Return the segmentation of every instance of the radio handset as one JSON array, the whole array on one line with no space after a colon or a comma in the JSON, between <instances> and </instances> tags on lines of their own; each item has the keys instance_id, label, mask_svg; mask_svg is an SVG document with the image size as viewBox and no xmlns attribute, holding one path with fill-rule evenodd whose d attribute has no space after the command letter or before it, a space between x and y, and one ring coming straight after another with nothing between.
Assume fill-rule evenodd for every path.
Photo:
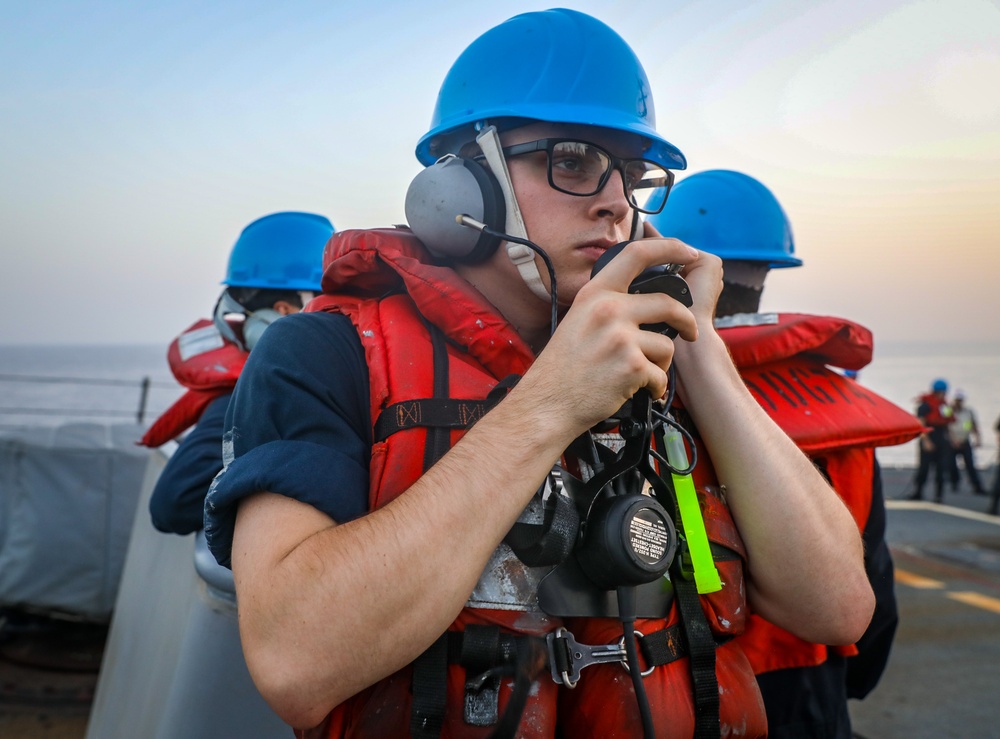
<instances>
[{"instance_id":1,"label":"radio handset","mask_svg":"<svg viewBox=\"0 0 1000 739\"><path fill-rule=\"evenodd\" d=\"M687 307L691 307L693 301L688 284L678 273L683 266L676 264L665 264L647 268L631 282L627 292L631 294L641 294L660 293L668 295ZM610 247L593 265L591 279L631 242L625 241ZM641 324L642 329L659 332L671 338L676 337L678 331L664 322L652 324Z\"/></svg>"}]
</instances>

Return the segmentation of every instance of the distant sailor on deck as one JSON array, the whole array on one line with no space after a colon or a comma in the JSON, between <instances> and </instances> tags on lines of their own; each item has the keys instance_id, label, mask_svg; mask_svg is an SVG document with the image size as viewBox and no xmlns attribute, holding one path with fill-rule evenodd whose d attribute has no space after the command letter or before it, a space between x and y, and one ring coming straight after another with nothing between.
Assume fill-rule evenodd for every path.
<instances>
[{"instance_id":1,"label":"distant sailor on deck","mask_svg":"<svg viewBox=\"0 0 1000 739\"><path fill-rule=\"evenodd\" d=\"M953 412L946 399L948 384L943 378L933 380L929 393L920 396L916 414L927 430L920 436L919 463L915 479L915 489L910 499L919 500L923 498L923 488L933 466L935 479L935 502L942 503L946 472L950 469L951 445L948 428L954 421Z\"/></svg>"}]
</instances>

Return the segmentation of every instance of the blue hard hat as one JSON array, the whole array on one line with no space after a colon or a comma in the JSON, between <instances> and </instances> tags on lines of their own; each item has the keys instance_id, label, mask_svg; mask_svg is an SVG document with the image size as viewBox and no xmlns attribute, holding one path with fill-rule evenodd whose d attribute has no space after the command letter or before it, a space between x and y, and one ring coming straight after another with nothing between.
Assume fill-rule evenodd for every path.
<instances>
[{"instance_id":1,"label":"blue hard hat","mask_svg":"<svg viewBox=\"0 0 1000 739\"><path fill-rule=\"evenodd\" d=\"M226 275L223 284L235 287L319 291L323 270L322 263L325 246L335 230L329 219L319 215L301 212L279 212L255 220L242 231L230 254Z\"/></svg>"},{"instance_id":2,"label":"blue hard hat","mask_svg":"<svg viewBox=\"0 0 1000 739\"><path fill-rule=\"evenodd\" d=\"M591 16L573 10L557 9L520 14L484 33L464 51L450 69L442 85L432 117L431 128L417 143L416 156L421 163L428 166L447 153L457 153L462 146L475 139L476 123L485 122L509 129L511 119L597 126L637 134L648 142L643 156L668 168L684 169L687 163L682 153L655 131L655 113L648 79L635 53L615 31Z\"/></svg>"},{"instance_id":3,"label":"blue hard hat","mask_svg":"<svg viewBox=\"0 0 1000 739\"><path fill-rule=\"evenodd\" d=\"M948 386L947 380L940 378L934 380L931 386L932 391L936 393L939 392L947 392Z\"/></svg>"},{"instance_id":4,"label":"blue hard hat","mask_svg":"<svg viewBox=\"0 0 1000 739\"><path fill-rule=\"evenodd\" d=\"M789 221L781 206L770 190L757 180L742 173L726 170L710 170L688 176L672 186L664 209L658 214L648 217L649 221L662 235L677 238L694 247L725 259L768 263L769 268L800 267L803 261L795 256L794 242Z\"/></svg>"}]
</instances>

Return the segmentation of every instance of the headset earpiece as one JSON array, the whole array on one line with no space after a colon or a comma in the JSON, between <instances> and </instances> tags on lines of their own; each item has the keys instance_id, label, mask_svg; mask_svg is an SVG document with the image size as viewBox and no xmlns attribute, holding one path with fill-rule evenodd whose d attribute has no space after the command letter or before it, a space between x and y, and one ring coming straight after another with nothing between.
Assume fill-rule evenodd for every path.
<instances>
[{"instance_id":1,"label":"headset earpiece","mask_svg":"<svg viewBox=\"0 0 1000 739\"><path fill-rule=\"evenodd\" d=\"M243 340L234 327L226 317L236 314L242 317L246 310L229 294L227 287L220 295L213 313L213 322L222 337L241 348L245 348Z\"/></svg>"},{"instance_id":2,"label":"headset earpiece","mask_svg":"<svg viewBox=\"0 0 1000 739\"><path fill-rule=\"evenodd\" d=\"M489 170L477 161L449 154L419 173L410 184L405 198L405 213L408 224L413 232L435 257L463 263L479 263L490 257L502 242L500 238L460 225L456 220L457 215L466 214L497 231L505 231L506 211L503 193L499 183Z\"/></svg>"},{"instance_id":3,"label":"headset earpiece","mask_svg":"<svg viewBox=\"0 0 1000 739\"><path fill-rule=\"evenodd\" d=\"M248 314L244 322L242 334L243 332L244 343L247 351L251 351L267 327L272 323L282 317L282 314L277 311L272 309L264 308Z\"/></svg>"}]
</instances>

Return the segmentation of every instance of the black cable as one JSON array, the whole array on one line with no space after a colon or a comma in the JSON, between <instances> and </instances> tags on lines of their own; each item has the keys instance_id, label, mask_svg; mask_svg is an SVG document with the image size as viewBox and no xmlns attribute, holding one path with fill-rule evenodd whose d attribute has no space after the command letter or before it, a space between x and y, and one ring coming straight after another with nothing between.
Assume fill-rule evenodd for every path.
<instances>
[{"instance_id":1,"label":"black cable","mask_svg":"<svg viewBox=\"0 0 1000 739\"><path fill-rule=\"evenodd\" d=\"M643 727L643 734L646 739L655 739L655 730L653 724L651 711L643 680L641 665L639 664L634 627L636 608L636 595L634 586L618 586L617 595L619 614L623 629L623 641L628 662L628 668L635 694Z\"/></svg>"},{"instance_id":2,"label":"black cable","mask_svg":"<svg viewBox=\"0 0 1000 739\"><path fill-rule=\"evenodd\" d=\"M654 456L672 472L679 475L686 475L692 472L697 463L697 449L691 434L669 414L676 392L676 369L672 363L668 369L668 393L662 405L666 410L662 412L651 407L651 414L660 424L654 424L654 433L658 426L667 425L675 429L683 436L691 450L692 458L688 467L683 470L679 470L673 467L665 457L657 452L655 448L651 450Z\"/></svg>"},{"instance_id":3,"label":"black cable","mask_svg":"<svg viewBox=\"0 0 1000 739\"><path fill-rule=\"evenodd\" d=\"M683 470L676 469L655 447L651 447L650 453L673 473L681 476L690 474L697 464L698 458L697 447L690 432L669 415L653 409L651 414L659 422L654 425L654 436L659 427L667 425L677 430L686 441L691 451L691 459L689 465Z\"/></svg>"},{"instance_id":4,"label":"black cable","mask_svg":"<svg viewBox=\"0 0 1000 739\"><path fill-rule=\"evenodd\" d=\"M651 447L650 454L653 456L660 462L668 468L670 472L679 476L690 475L696 465L696 459L691 462L688 467L682 470L678 470L671 465L667 458ZM696 452L693 450L693 456L696 456Z\"/></svg>"},{"instance_id":5,"label":"black cable","mask_svg":"<svg viewBox=\"0 0 1000 739\"><path fill-rule=\"evenodd\" d=\"M531 249L541 257L546 267L550 280L551 315L550 324L550 336L555 333L558 322L558 296L555 270L550 258L545 251L531 241L493 230L484 226L483 231L492 236L523 245Z\"/></svg>"},{"instance_id":6,"label":"black cable","mask_svg":"<svg viewBox=\"0 0 1000 739\"><path fill-rule=\"evenodd\" d=\"M529 248L541 257L546 267L550 280L551 313L550 328L550 336L555 333L558 322L558 298L556 278L554 267L547 253L540 247L527 239L514 236L494 229L472 218L466 214L461 214L455 219L459 224L482 232L499 239L519 244Z\"/></svg>"},{"instance_id":7,"label":"black cable","mask_svg":"<svg viewBox=\"0 0 1000 739\"><path fill-rule=\"evenodd\" d=\"M676 391L676 371L675 366L672 361L667 371L668 375L668 393L663 406L668 409L672 406Z\"/></svg>"}]
</instances>

